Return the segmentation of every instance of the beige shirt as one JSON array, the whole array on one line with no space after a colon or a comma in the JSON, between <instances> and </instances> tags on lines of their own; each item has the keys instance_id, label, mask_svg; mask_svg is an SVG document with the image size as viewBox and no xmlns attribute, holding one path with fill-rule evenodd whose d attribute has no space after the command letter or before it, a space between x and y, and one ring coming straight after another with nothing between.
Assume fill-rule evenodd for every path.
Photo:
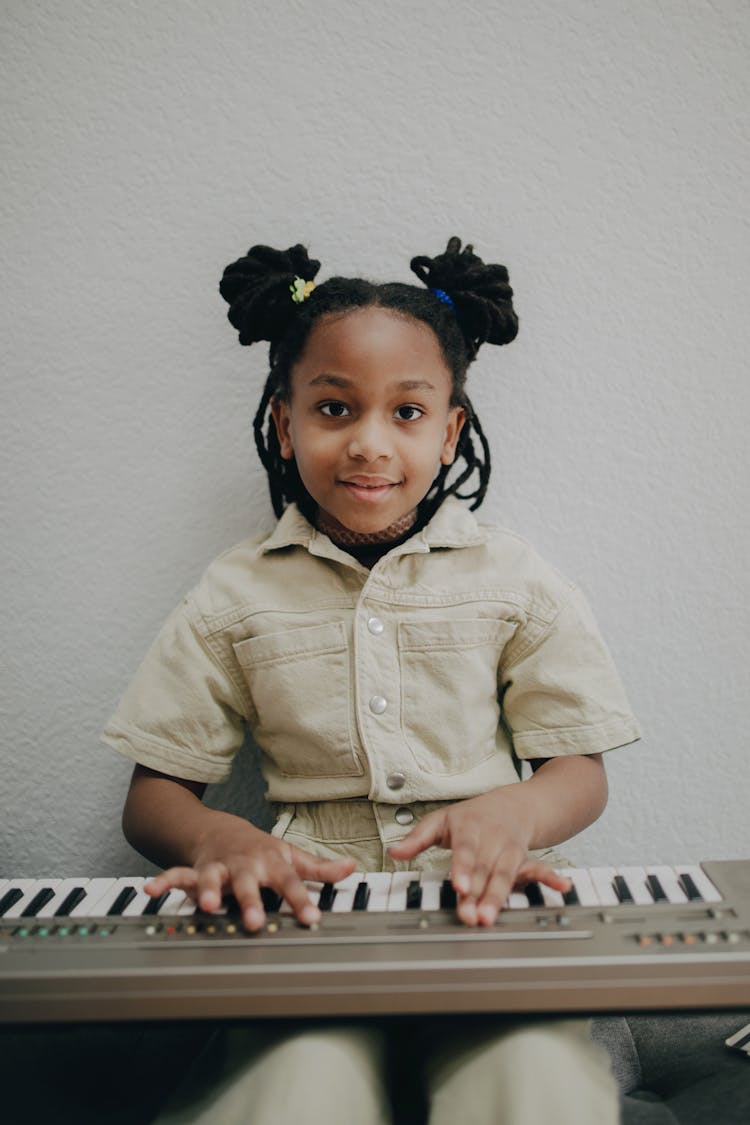
<instances>
[{"instance_id":1,"label":"beige shirt","mask_svg":"<svg viewBox=\"0 0 750 1125\"><path fill-rule=\"evenodd\" d=\"M369 571L336 546L291 506L270 535L245 541L219 557L165 624L104 732L105 741L135 761L171 775L206 782L225 781L248 725L258 745L270 800L285 803L360 798L387 805L462 799L518 779L518 760L601 752L636 740L640 736L614 665L582 595L513 533L480 525L461 503L449 497L428 526L391 551Z\"/></svg>"}]
</instances>

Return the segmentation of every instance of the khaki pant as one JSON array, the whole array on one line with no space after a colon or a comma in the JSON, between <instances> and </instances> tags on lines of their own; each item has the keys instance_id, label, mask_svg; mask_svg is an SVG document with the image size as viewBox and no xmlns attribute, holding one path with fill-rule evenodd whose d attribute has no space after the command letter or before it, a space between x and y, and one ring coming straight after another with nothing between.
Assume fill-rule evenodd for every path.
<instances>
[{"instance_id":1,"label":"khaki pant","mask_svg":"<svg viewBox=\"0 0 750 1125\"><path fill-rule=\"evenodd\" d=\"M386 1125L390 1123L444 1125L530 1125L617 1125L618 1095L606 1052L592 1042L588 1020L505 1017L474 1015L333 1021L270 1021L220 1027L158 1120L158 1125L287 1125ZM320 856L351 855L364 871L396 866L384 853L375 815L368 801L318 803L282 809L274 833ZM417 865L447 870L449 853L433 848ZM560 858L551 853L544 857L553 863Z\"/></svg>"}]
</instances>

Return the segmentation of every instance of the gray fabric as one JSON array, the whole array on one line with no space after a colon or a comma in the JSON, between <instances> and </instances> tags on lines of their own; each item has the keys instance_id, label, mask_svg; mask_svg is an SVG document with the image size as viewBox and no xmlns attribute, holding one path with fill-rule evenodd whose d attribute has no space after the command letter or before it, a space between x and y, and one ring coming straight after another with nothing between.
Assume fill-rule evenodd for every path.
<instances>
[{"instance_id":1,"label":"gray fabric","mask_svg":"<svg viewBox=\"0 0 750 1125\"><path fill-rule=\"evenodd\" d=\"M748 1022L750 1013L741 1011L597 1017L593 1023L593 1037L608 1050L621 1093L623 1125L747 1125L750 1120L750 1059L725 1047L724 1040Z\"/></svg>"}]
</instances>

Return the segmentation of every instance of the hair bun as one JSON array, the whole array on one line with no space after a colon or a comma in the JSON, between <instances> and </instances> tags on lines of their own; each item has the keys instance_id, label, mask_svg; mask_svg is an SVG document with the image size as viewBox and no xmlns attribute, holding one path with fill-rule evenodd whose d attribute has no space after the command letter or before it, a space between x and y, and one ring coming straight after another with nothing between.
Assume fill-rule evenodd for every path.
<instances>
[{"instance_id":1,"label":"hair bun","mask_svg":"<svg viewBox=\"0 0 750 1125\"><path fill-rule=\"evenodd\" d=\"M221 295L229 303L228 318L239 334L239 343L248 345L261 340L279 341L297 310L290 288L297 277L309 282L314 279L320 267L320 262L310 259L304 246L298 244L284 251L261 245L253 246L246 255L225 268L219 288Z\"/></svg>"},{"instance_id":2,"label":"hair bun","mask_svg":"<svg viewBox=\"0 0 750 1125\"><path fill-rule=\"evenodd\" d=\"M449 239L445 252L433 258L418 256L411 260L411 269L429 289L444 291L454 304L457 317L473 355L482 343L505 344L513 340L518 333L518 319L513 307L508 271L505 266L498 264L486 264L474 253L472 245L468 244L462 249L460 239L454 236Z\"/></svg>"}]
</instances>

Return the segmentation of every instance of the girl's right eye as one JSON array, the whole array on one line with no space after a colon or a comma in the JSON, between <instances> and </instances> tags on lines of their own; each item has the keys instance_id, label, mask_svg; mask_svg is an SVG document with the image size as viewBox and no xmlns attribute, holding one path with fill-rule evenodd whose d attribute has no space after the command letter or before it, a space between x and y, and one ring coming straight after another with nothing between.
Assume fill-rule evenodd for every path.
<instances>
[{"instance_id":1,"label":"girl's right eye","mask_svg":"<svg viewBox=\"0 0 750 1125\"><path fill-rule=\"evenodd\" d=\"M339 401L331 401L320 404L319 409L321 413L328 417L337 418L345 417L349 412L348 407L343 403Z\"/></svg>"}]
</instances>

